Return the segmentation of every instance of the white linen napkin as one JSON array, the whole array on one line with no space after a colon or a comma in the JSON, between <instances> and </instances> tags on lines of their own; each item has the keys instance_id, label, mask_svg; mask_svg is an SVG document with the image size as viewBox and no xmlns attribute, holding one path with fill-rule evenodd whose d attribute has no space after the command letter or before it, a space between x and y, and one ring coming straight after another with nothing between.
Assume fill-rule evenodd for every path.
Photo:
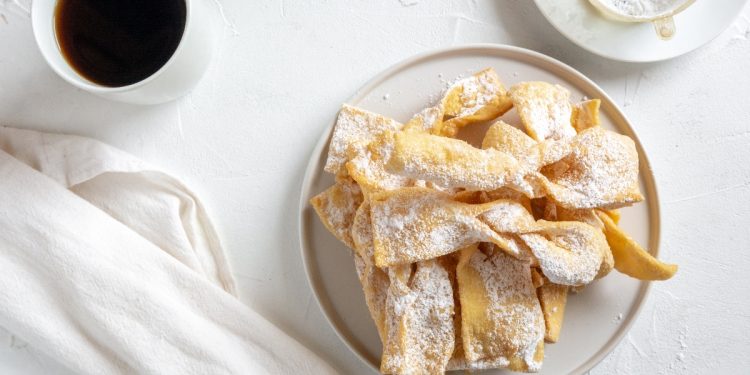
<instances>
[{"instance_id":1,"label":"white linen napkin","mask_svg":"<svg viewBox=\"0 0 750 375\"><path fill-rule=\"evenodd\" d=\"M98 374L335 374L329 365L235 298L235 287L220 242L199 200L180 182L128 154L91 139L0 127L0 326L77 373Z\"/></svg>"}]
</instances>

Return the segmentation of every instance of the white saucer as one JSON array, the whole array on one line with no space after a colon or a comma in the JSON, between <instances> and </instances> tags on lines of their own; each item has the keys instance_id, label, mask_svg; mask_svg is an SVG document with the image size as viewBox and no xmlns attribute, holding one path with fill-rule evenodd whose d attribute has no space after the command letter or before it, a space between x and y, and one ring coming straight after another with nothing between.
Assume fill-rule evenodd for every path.
<instances>
[{"instance_id":1,"label":"white saucer","mask_svg":"<svg viewBox=\"0 0 750 375\"><path fill-rule=\"evenodd\" d=\"M670 41L664 41L659 39L651 23L625 23L604 19L587 0L535 0L538 7L550 23L559 31L574 43L591 52L610 59L631 62L650 62L670 59L692 51L714 39L723 31L730 26L741 12L747 0L699 0L684 11L675 16L676 34Z\"/></svg>"},{"instance_id":2,"label":"white saucer","mask_svg":"<svg viewBox=\"0 0 750 375\"><path fill-rule=\"evenodd\" d=\"M645 153L629 122L614 102L593 82L567 65L539 53L515 47L496 45L468 45L429 52L402 61L374 78L354 95L347 103L392 117L403 123L439 96L447 82L487 67L493 67L506 85L529 80L540 80L560 84L571 90L573 98L600 98L602 102L601 118L603 127L629 136L634 140L639 153L641 190L646 196L645 202L623 209L620 224L635 240L646 245L656 256L659 242L659 204L653 176ZM323 171L336 113L331 113L331 123L317 143L307 169L301 192L299 226L300 242L305 269L318 303L333 328L354 354L370 365L374 374L379 365L382 348L375 326L368 312L350 251L326 230L308 203L309 199L334 183L333 177ZM649 284L613 271L606 277L586 287L582 292L569 297L561 337L557 344L545 346L544 366L539 375L560 374L584 374L607 355L617 344L634 321L649 289ZM509 374L501 370L492 370L483 374ZM507 117L502 118L509 122L517 121ZM515 110L505 116L515 116Z\"/></svg>"}]
</instances>

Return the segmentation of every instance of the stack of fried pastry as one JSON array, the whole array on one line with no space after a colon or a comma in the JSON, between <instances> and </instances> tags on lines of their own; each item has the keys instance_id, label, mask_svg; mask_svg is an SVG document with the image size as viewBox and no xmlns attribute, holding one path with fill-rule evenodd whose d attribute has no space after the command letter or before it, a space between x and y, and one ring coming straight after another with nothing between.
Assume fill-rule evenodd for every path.
<instances>
[{"instance_id":1,"label":"stack of fried pastry","mask_svg":"<svg viewBox=\"0 0 750 375\"><path fill-rule=\"evenodd\" d=\"M384 346L380 370L385 374L440 374L448 370L502 368L526 372L537 372L542 365L544 344L558 341L568 294L615 270L642 280L666 280L673 275L678 267L659 262L618 227L619 209L643 200L638 183L638 154L632 139L599 127L599 99L572 103L567 88L543 82L524 82L505 89L494 70L486 69L451 85L437 105L426 108L404 124L381 115L345 105L340 112L331 138L325 171L335 175L336 183L310 201L326 228L354 251L354 261L367 304ZM455 137L463 127L493 121L479 149ZM514 108L522 122L514 126L496 119Z\"/></svg>"}]
</instances>

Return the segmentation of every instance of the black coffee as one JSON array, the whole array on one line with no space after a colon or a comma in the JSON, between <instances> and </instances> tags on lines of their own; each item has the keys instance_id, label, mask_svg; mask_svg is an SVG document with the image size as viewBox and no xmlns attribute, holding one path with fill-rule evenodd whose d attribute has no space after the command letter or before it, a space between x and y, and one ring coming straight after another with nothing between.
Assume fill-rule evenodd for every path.
<instances>
[{"instance_id":1,"label":"black coffee","mask_svg":"<svg viewBox=\"0 0 750 375\"><path fill-rule=\"evenodd\" d=\"M115 87L124 86L138 82L150 76L162 67L174 53L180 41L185 28L186 16L185 0L58 0L55 11L55 31L58 43L65 59L80 75L91 81L104 86Z\"/></svg>"}]
</instances>

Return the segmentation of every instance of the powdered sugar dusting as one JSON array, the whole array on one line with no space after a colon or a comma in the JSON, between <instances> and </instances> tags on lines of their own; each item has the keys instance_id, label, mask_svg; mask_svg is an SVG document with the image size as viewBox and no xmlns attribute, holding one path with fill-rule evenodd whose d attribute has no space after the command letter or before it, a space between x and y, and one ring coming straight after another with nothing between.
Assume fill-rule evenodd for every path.
<instances>
[{"instance_id":1,"label":"powdered sugar dusting","mask_svg":"<svg viewBox=\"0 0 750 375\"><path fill-rule=\"evenodd\" d=\"M378 135L387 130L396 131L401 129L402 125L396 121L387 117L350 106L344 105L340 111L337 120L329 146L328 156L324 170L330 173L337 174L343 171L344 165L351 157L363 152L365 147Z\"/></svg>"},{"instance_id":2,"label":"powdered sugar dusting","mask_svg":"<svg viewBox=\"0 0 750 375\"><path fill-rule=\"evenodd\" d=\"M462 86L460 99L463 104L456 117L463 117L472 115L482 108L497 99L499 87L496 80L492 79L486 74L478 74L457 82L453 87Z\"/></svg>"},{"instance_id":3,"label":"powdered sugar dusting","mask_svg":"<svg viewBox=\"0 0 750 375\"><path fill-rule=\"evenodd\" d=\"M382 342L385 343L386 337L385 325L386 317L386 302L387 292L390 285L390 281L386 270L379 268L374 265L374 253L372 232L372 228L370 218L370 207L368 202L364 202L358 209L354 218L351 228L352 238L356 248L355 261L355 265L359 279L362 285L366 303L370 312L371 316L377 327Z\"/></svg>"},{"instance_id":4,"label":"powdered sugar dusting","mask_svg":"<svg viewBox=\"0 0 750 375\"><path fill-rule=\"evenodd\" d=\"M455 136L460 128L475 122L491 120L501 115L510 109L512 105L503 86L496 73L491 67L466 78L456 81L446 90L439 105L447 119L432 130L434 134L451 137Z\"/></svg>"},{"instance_id":5,"label":"powdered sugar dusting","mask_svg":"<svg viewBox=\"0 0 750 375\"><path fill-rule=\"evenodd\" d=\"M474 243L482 241L502 241L489 227L477 218L481 213L490 209L490 205L471 205L453 201L448 194L421 188L406 188L390 192L384 192L371 197L371 217L373 228L376 264L380 266L406 264L447 254Z\"/></svg>"},{"instance_id":6,"label":"powdered sugar dusting","mask_svg":"<svg viewBox=\"0 0 750 375\"><path fill-rule=\"evenodd\" d=\"M412 186L415 181L411 178L390 173L386 170L385 165L390 158L393 148L393 136L391 132L387 131L377 137L346 164L347 171L363 188L366 194L384 190L393 190L402 187Z\"/></svg>"},{"instance_id":7,"label":"powdered sugar dusting","mask_svg":"<svg viewBox=\"0 0 750 375\"><path fill-rule=\"evenodd\" d=\"M595 278L603 261L604 251L610 251L602 231L583 223L573 222L541 222L548 223L549 229L543 232L520 235L539 261L540 267L545 276L552 282L556 284L573 286L587 284Z\"/></svg>"},{"instance_id":8,"label":"powdered sugar dusting","mask_svg":"<svg viewBox=\"0 0 750 375\"><path fill-rule=\"evenodd\" d=\"M453 352L455 336L453 321L454 306L453 291L448 273L435 259L416 263L413 276L410 265L397 267L389 270L389 276L391 281L386 302L387 314L387 339L385 344L381 367L382 373L411 374L443 373Z\"/></svg>"},{"instance_id":9,"label":"powdered sugar dusting","mask_svg":"<svg viewBox=\"0 0 750 375\"><path fill-rule=\"evenodd\" d=\"M541 367L542 356L536 352L542 350L545 327L542 311L533 285L528 261L517 260L500 251L494 251L488 255L479 250L463 250L472 252L468 259L463 253L459 266L459 286L461 295L482 295L488 303L485 308L482 301L471 298L462 298L462 309L484 308L484 316L478 321L472 322L464 328L464 345L468 361L476 362L489 362L492 367L515 365L520 359L526 366L512 370L538 371ZM481 283L475 283L470 280L477 276ZM482 289L473 290L478 287Z\"/></svg>"},{"instance_id":10,"label":"powdered sugar dusting","mask_svg":"<svg viewBox=\"0 0 750 375\"><path fill-rule=\"evenodd\" d=\"M311 199L311 203L323 223L329 231L350 248L355 248L351 235L351 226L357 209L363 200L362 194L359 186L350 179L342 179L333 186Z\"/></svg>"},{"instance_id":11,"label":"powdered sugar dusting","mask_svg":"<svg viewBox=\"0 0 750 375\"><path fill-rule=\"evenodd\" d=\"M489 191L508 186L532 198L548 195L565 208L615 208L629 205L643 199L637 184L638 170L638 156L633 142L627 137L596 127L586 130L572 138L565 140L540 142L516 157L494 149L478 149L460 140L419 133L398 133L395 137L395 147L386 168L390 172L416 179L426 180L448 188L462 188L474 191ZM549 167L543 169L555 171L551 181L539 171L551 163L558 163L559 170Z\"/></svg>"},{"instance_id":12,"label":"powdered sugar dusting","mask_svg":"<svg viewBox=\"0 0 750 375\"><path fill-rule=\"evenodd\" d=\"M571 124L572 106L570 102L570 91L558 85L554 85L544 82L522 82L510 88L510 97L521 118L524 125L531 136L538 141L543 141L548 139L559 140L575 136L576 132Z\"/></svg>"},{"instance_id":13,"label":"powdered sugar dusting","mask_svg":"<svg viewBox=\"0 0 750 375\"><path fill-rule=\"evenodd\" d=\"M406 125L392 124L378 133L371 130L368 137L360 136L359 147L355 150L349 150L350 161L346 163L346 170L363 189L366 195L379 191L395 189L414 185L416 181L408 177L390 173L385 166L391 156L394 145L394 131L389 127L394 127L412 132L423 132L431 130L434 126L442 121L443 113L441 107L430 107L416 114Z\"/></svg>"},{"instance_id":14,"label":"powdered sugar dusting","mask_svg":"<svg viewBox=\"0 0 750 375\"><path fill-rule=\"evenodd\" d=\"M464 141L427 134L415 133L398 133L395 137L395 147L390 160L386 168L393 173L432 182L440 186L452 188L463 188L474 191L494 190L507 185L513 185L529 194L533 194L524 179L526 172L523 165L510 155L493 149L483 150L475 148ZM530 158L535 155L529 154Z\"/></svg>"},{"instance_id":15,"label":"powdered sugar dusting","mask_svg":"<svg viewBox=\"0 0 750 375\"><path fill-rule=\"evenodd\" d=\"M509 201L500 200L492 203L493 208L482 214L479 218L497 232L505 234L516 234L529 248L538 261L544 274L554 283L565 285L577 285L589 283L598 273L606 252L609 248L601 230L585 223L573 222L554 222L542 220L534 221L533 217L520 203Z\"/></svg>"},{"instance_id":16,"label":"powdered sugar dusting","mask_svg":"<svg viewBox=\"0 0 750 375\"><path fill-rule=\"evenodd\" d=\"M357 210L354 216L351 227L351 235L357 254L362 257L364 262L369 265L374 264L374 253L372 227L370 216L370 205L369 201L364 201Z\"/></svg>"},{"instance_id":17,"label":"powdered sugar dusting","mask_svg":"<svg viewBox=\"0 0 750 375\"><path fill-rule=\"evenodd\" d=\"M429 132L437 125L441 123L444 115L442 106L438 105L439 106L429 107L424 109L412 117L404 126L403 130L408 131Z\"/></svg>"},{"instance_id":18,"label":"powdered sugar dusting","mask_svg":"<svg viewBox=\"0 0 750 375\"><path fill-rule=\"evenodd\" d=\"M634 144L630 138L596 127L585 130L571 141L572 152L558 163L565 164L564 172L555 172L556 176L551 176L549 187L554 199L562 205L568 208L615 208L631 204L643 199L638 186L638 155Z\"/></svg>"},{"instance_id":19,"label":"powdered sugar dusting","mask_svg":"<svg viewBox=\"0 0 750 375\"><path fill-rule=\"evenodd\" d=\"M524 206L517 202L506 200L495 201L492 209L482 214L480 219L489 224L493 230L503 233L517 233L530 230L530 228L534 228L536 224L531 216Z\"/></svg>"},{"instance_id":20,"label":"powdered sugar dusting","mask_svg":"<svg viewBox=\"0 0 750 375\"><path fill-rule=\"evenodd\" d=\"M686 2L685 0L598 0L601 4L611 11L618 14L639 18L643 17L647 18L659 16L673 11Z\"/></svg>"},{"instance_id":21,"label":"powdered sugar dusting","mask_svg":"<svg viewBox=\"0 0 750 375\"><path fill-rule=\"evenodd\" d=\"M370 312L371 316L377 327L381 342L385 342L386 336L385 328L386 314L386 300L387 292L390 282L386 271L372 265L367 264L360 256L355 254L354 259L355 266L363 291L366 303Z\"/></svg>"}]
</instances>

